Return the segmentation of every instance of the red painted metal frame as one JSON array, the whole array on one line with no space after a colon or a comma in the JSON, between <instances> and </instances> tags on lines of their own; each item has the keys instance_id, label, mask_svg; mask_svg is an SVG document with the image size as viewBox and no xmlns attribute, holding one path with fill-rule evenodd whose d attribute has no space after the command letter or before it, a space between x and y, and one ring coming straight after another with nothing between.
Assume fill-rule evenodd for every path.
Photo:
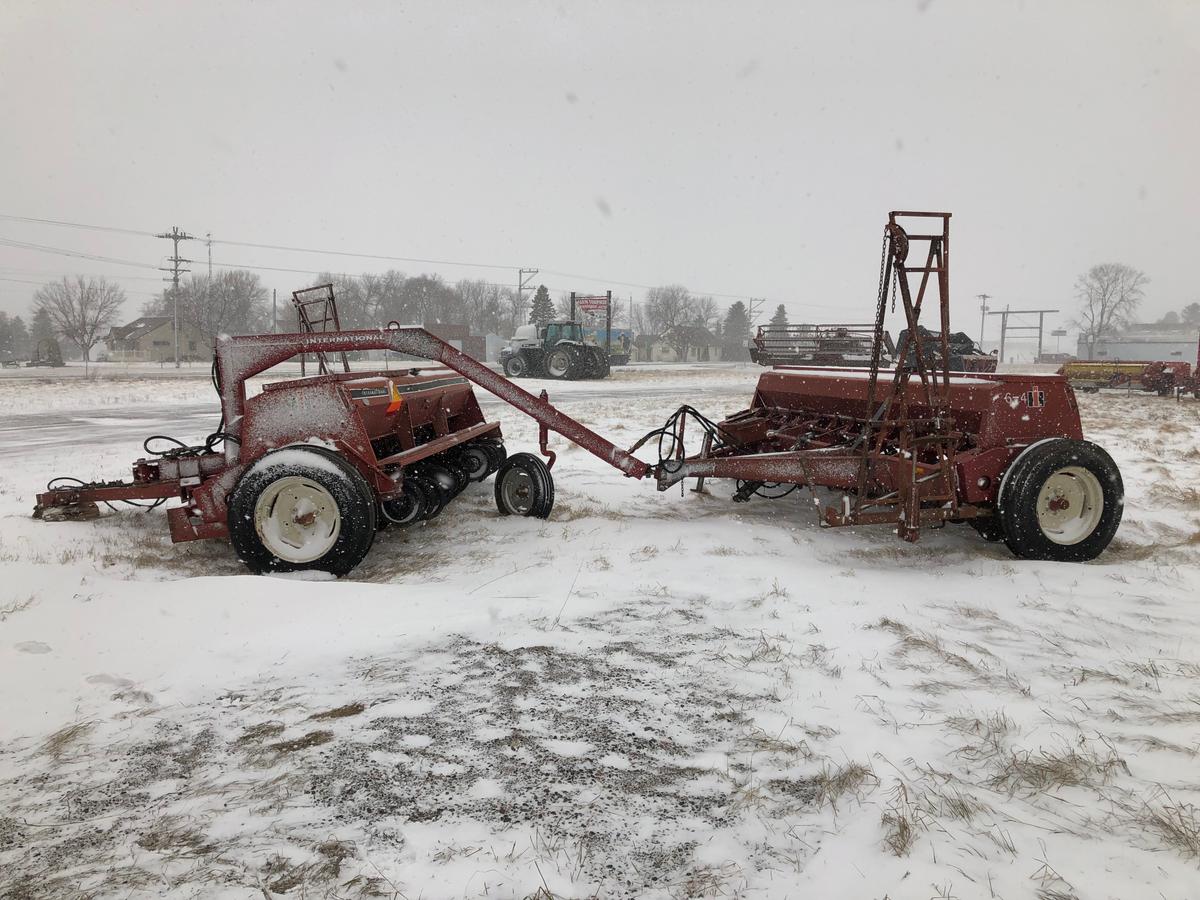
<instances>
[{"instance_id":1,"label":"red painted metal frame","mask_svg":"<svg viewBox=\"0 0 1200 900\"><path fill-rule=\"evenodd\" d=\"M886 224L870 368L862 369L778 366L762 375L752 407L719 423L722 446L706 445L698 456L673 460L656 470L660 491L686 478L724 477L751 483L786 483L842 489L842 505L824 508L825 525L894 524L900 537L915 542L922 526L992 515L1003 473L1024 447L1046 437L1083 438L1074 394L1063 377L951 373L949 366L949 213L894 211ZM883 373L884 323L889 293L894 307L899 298L908 332L891 355L898 361L894 371ZM936 291L939 353L927 354L919 323L926 298ZM922 233L909 233L901 223L913 219L941 224ZM911 267L907 261L912 244L927 244L924 259ZM682 446L684 419L676 427L677 446Z\"/></svg>"},{"instance_id":2,"label":"red painted metal frame","mask_svg":"<svg viewBox=\"0 0 1200 900\"><path fill-rule=\"evenodd\" d=\"M870 408L867 393L868 369L777 367L761 376L751 407L718 423L726 445L660 468L656 476L661 490L690 477L713 477L831 487L856 492L862 460L861 433ZM995 503L1001 473L1024 446L1047 437L1083 438L1074 394L1061 377L1050 375L984 375L955 373L947 385L958 431L943 432L944 425L919 398L919 385L908 385L909 425L917 448L928 437L953 441L953 476L947 483L940 462L921 461L919 453L904 454L893 444L873 456L872 476L866 487L877 502L887 497L891 506L905 481L928 485L923 490L957 491L961 519L980 514L965 505ZM878 520L876 513L864 510L863 522ZM886 511L885 521L895 521L896 510ZM934 518L947 518L940 511Z\"/></svg>"},{"instance_id":3,"label":"red painted metal frame","mask_svg":"<svg viewBox=\"0 0 1200 900\"><path fill-rule=\"evenodd\" d=\"M245 381L299 353L389 350L441 363L528 415L548 430L556 432L631 477L641 478L649 473L649 466L556 408L546 398L535 396L486 366L421 328L397 328L321 334L264 335L228 337L218 343L218 368L223 410L227 428L237 429L245 412ZM232 465L240 460L238 444L226 443L226 461Z\"/></svg>"},{"instance_id":4,"label":"red painted metal frame","mask_svg":"<svg viewBox=\"0 0 1200 900\"><path fill-rule=\"evenodd\" d=\"M539 425L539 446L554 464L547 437L552 430L633 478L655 475L659 491L688 478L718 477L843 489L842 506L825 508L825 525L892 523L903 538L916 541L921 526L991 514L1003 472L1024 447L1045 437L1082 438L1074 395L1063 376L967 375L949 372L949 213L892 212L887 222L871 364L866 370L781 367L762 374L752 406L720 423L718 443L708 433L700 456L684 458L686 415L676 418L677 457L652 467L552 406L544 390L537 397L420 327L221 338L217 345L217 373L226 431L243 440L225 440L223 456L211 453L176 460L138 461L133 483L55 489L38 496L39 507L103 500L159 498L180 494L190 506L168 511L174 540L225 535L225 497L245 467L274 446L257 437L256 417L270 410L267 393L292 391L299 409L310 411L324 399L337 414L321 435L358 466L382 497L398 486L381 466L405 464L499 428L491 423L468 421L453 428L439 399L433 440L377 458L360 415L346 415L333 401L338 385L355 376L329 375L283 383L248 402L247 380L297 355L388 350L439 363L533 418ZM882 385L883 325L889 285L901 301L909 336L896 348L895 359L908 360L908 340L914 343L913 367L899 364ZM931 281L936 283L941 367L929 369L918 324ZM941 233L909 234L899 219L941 219ZM907 266L908 249L913 242L929 244L923 266ZM303 440L305 416L299 414L296 435L284 430L286 440Z\"/></svg>"},{"instance_id":5,"label":"red painted metal frame","mask_svg":"<svg viewBox=\"0 0 1200 900\"><path fill-rule=\"evenodd\" d=\"M187 505L167 511L173 541L227 536L226 497L246 467L272 448L315 438L333 446L358 469L378 496L385 498L398 492L403 480L390 469L417 462L470 440L500 438L498 423L483 421L470 386L448 387L439 394L421 382L414 403L426 403L426 428L432 428L434 436L414 446L411 438L394 452L377 459L364 417L368 413L347 404L352 383L382 381L392 372L329 374L271 384L257 397L246 399L247 380L297 355L389 350L438 362L533 417L540 425L540 444L553 465L554 455L547 446L548 432L553 430L634 478L642 478L650 467L555 408L544 391L536 397L422 328L393 328L355 331L226 337L217 341L217 369L225 431L234 438L225 441L224 452L136 462L133 481L52 488L38 495L36 514L53 507L80 516L94 512L94 503L179 497ZM284 423L263 426L263 417ZM396 428L397 436L414 429ZM454 391L459 400L446 399Z\"/></svg>"}]
</instances>

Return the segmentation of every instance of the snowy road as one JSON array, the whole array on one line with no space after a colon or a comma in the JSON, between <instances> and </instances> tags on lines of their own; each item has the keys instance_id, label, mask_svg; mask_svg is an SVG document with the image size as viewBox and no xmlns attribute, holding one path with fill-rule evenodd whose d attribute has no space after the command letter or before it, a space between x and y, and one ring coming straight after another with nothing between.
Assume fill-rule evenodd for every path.
<instances>
[{"instance_id":1,"label":"snowy road","mask_svg":"<svg viewBox=\"0 0 1200 900\"><path fill-rule=\"evenodd\" d=\"M17 457L54 448L77 447L83 442L98 447L116 444L140 443L146 437L156 434L176 436L185 441L199 442L218 425L220 405L214 400L173 403L139 403L135 408L99 406L94 408L65 409L13 414L0 421L0 459ZM646 430L660 423L680 402L680 389L648 386L640 381L623 384L610 385L602 392L609 397L628 397L639 401L661 401L661 417L647 421ZM597 396L596 383L534 382L523 383L533 392L545 387L556 405L566 411ZM507 404L484 391L478 391L477 395L486 415L494 417ZM693 404L724 394L699 387L687 395Z\"/></svg>"}]
</instances>

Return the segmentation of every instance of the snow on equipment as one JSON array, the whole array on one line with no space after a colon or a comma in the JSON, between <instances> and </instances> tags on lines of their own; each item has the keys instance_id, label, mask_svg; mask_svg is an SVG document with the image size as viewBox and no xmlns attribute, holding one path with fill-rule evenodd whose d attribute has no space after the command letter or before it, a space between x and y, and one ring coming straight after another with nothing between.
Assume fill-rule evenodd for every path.
<instances>
[{"instance_id":1,"label":"snow on equipment","mask_svg":"<svg viewBox=\"0 0 1200 900\"><path fill-rule=\"evenodd\" d=\"M1017 557L1075 562L1094 558L1108 546L1121 520L1123 489L1120 473L1106 451L1084 439L1074 394L1065 376L953 373L949 316L949 213L893 212L886 223L871 356L864 368L778 366L761 375L750 407L716 424L686 404L626 452L553 406L544 391L537 397L420 328L234 337L218 341L215 366L224 422L201 447L183 447L135 463L133 482L52 487L38 496L37 516L69 519L95 513L96 502L181 499L184 504L167 512L173 540L228 536L241 557L256 571L314 568L344 574L363 558L373 538L377 516L403 524L432 516L470 478L483 479L498 468L494 495L501 514L547 517L553 504L551 430L633 478L653 477L661 492L689 478L735 480L734 500L777 499L804 488L820 511L823 527L887 524L904 540L916 542L922 528L969 522L987 540L1004 541ZM433 360L458 374L338 373L268 385L258 397L246 398L245 380L300 353L338 353L381 349ZM484 421L468 382L482 387L539 422L541 455L517 453L505 460L499 425ZM900 304L906 325L891 371L882 368L884 323L889 301ZM933 284L941 323L935 332L918 327ZM648 444L659 450L653 464L632 455ZM927 244L926 258L908 265L912 245ZM901 223L914 220L929 231L911 234ZM697 452L688 452L688 437L701 439Z\"/></svg>"},{"instance_id":2,"label":"snow on equipment","mask_svg":"<svg viewBox=\"0 0 1200 900\"><path fill-rule=\"evenodd\" d=\"M343 575L364 559L379 525L404 525L433 518L472 481L482 481L494 473L504 482L510 469L499 424L485 421L470 384L451 370L423 370L329 373L266 384L258 396L246 397L246 380L300 353L329 354L400 346L430 357L428 342L442 343L419 329L407 329L399 341L400 332L364 331L222 337L215 348L214 382L221 399L222 423L203 445L189 446L170 438L154 437L146 441L147 456L134 463L132 482L86 483L56 478L38 498L34 516L46 519L95 518L98 503L183 500L167 514L173 541L226 537L254 572L320 569ZM546 515L547 507L510 511Z\"/></svg>"},{"instance_id":3,"label":"snow on equipment","mask_svg":"<svg viewBox=\"0 0 1200 900\"><path fill-rule=\"evenodd\" d=\"M875 330L873 325L822 324L774 325L760 325L749 347L751 359L762 366L795 365L848 367L864 367L870 364L873 354ZM996 370L997 358L984 352L967 334L960 332L949 335L950 370L965 372L992 372ZM936 333L919 326L926 367L937 368L940 346ZM880 366L891 367L897 348L885 330L882 334L884 346L880 359ZM908 365L913 366L914 342L908 342L906 330L900 332L899 340L909 346Z\"/></svg>"},{"instance_id":4,"label":"snow on equipment","mask_svg":"<svg viewBox=\"0 0 1200 900\"><path fill-rule=\"evenodd\" d=\"M1071 360L1060 367L1059 374L1065 376L1074 389L1094 394L1103 388L1137 390L1156 393L1160 396L1176 395L1177 399L1190 392L1200 400L1200 337L1198 337L1195 366L1185 361Z\"/></svg>"},{"instance_id":5,"label":"snow on equipment","mask_svg":"<svg viewBox=\"0 0 1200 900\"><path fill-rule=\"evenodd\" d=\"M1064 364L1059 371L1075 389L1088 393L1095 393L1104 388L1113 389L1122 388L1156 393L1160 396L1170 396L1182 387L1185 392L1192 383L1192 368L1190 363L1171 361L1092 361L1076 360Z\"/></svg>"},{"instance_id":6,"label":"snow on equipment","mask_svg":"<svg viewBox=\"0 0 1200 900\"><path fill-rule=\"evenodd\" d=\"M965 332L957 332L949 335L949 359L948 364L951 371L962 372L995 372L997 368L998 356L986 353ZM939 367L940 342L936 332L917 326L922 339L921 343L925 357L926 368L935 369ZM909 346L907 361L910 367L914 364L915 342L907 341L907 330L900 331L899 340Z\"/></svg>"},{"instance_id":7,"label":"snow on equipment","mask_svg":"<svg viewBox=\"0 0 1200 900\"><path fill-rule=\"evenodd\" d=\"M874 327L870 324L804 324L760 325L750 343L749 350L752 361L763 366L788 365L846 366L866 366L871 361L874 339ZM886 331L882 334L885 346L881 364L890 365L895 349L890 336Z\"/></svg>"},{"instance_id":8,"label":"snow on equipment","mask_svg":"<svg viewBox=\"0 0 1200 900\"><path fill-rule=\"evenodd\" d=\"M1200 400L1200 336L1198 336L1196 362L1189 375L1176 379L1174 386L1177 401L1187 393L1191 393L1195 399Z\"/></svg>"}]
</instances>

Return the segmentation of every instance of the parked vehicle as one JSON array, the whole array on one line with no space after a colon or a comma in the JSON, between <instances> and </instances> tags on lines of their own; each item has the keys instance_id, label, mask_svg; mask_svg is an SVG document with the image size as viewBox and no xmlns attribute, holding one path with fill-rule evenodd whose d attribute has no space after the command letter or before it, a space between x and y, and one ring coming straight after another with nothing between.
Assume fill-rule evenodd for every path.
<instances>
[{"instance_id":1,"label":"parked vehicle","mask_svg":"<svg viewBox=\"0 0 1200 900\"><path fill-rule=\"evenodd\" d=\"M501 351L500 360L506 375L511 378L530 377L547 377L568 380L606 377L610 373L611 363L603 348L585 342L581 323L569 321L553 321L544 326L528 325L519 326L505 348Z\"/></svg>"}]
</instances>

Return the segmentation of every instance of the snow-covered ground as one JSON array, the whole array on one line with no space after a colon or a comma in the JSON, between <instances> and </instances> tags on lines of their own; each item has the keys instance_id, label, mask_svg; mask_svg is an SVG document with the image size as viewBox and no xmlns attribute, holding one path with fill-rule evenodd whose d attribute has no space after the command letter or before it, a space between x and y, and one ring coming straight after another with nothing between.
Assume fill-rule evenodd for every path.
<instances>
[{"instance_id":1,"label":"snow-covered ground","mask_svg":"<svg viewBox=\"0 0 1200 900\"><path fill-rule=\"evenodd\" d=\"M365 564L341 582L248 576L225 543L170 544L162 511L113 513L89 524L31 521L33 495L50 475L123 477L150 430L201 438L215 423L216 404L202 379L0 381L0 608L0 896L775 897L852 898L1189 898L1200 892L1200 403L1141 396L1081 396L1086 432L1118 460L1127 488L1124 523L1109 551L1091 565L1027 563L953 525L906 546L884 530L820 530L803 496L733 505L728 484L710 481L710 494L656 492L558 440L557 503L549 521L499 518L489 484L473 486L430 525L381 532ZM548 386L565 410L626 445L688 401L715 418L746 405L759 369L723 367L619 370L611 382ZM536 427L494 400L511 449L534 449Z\"/></svg>"}]
</instances>

